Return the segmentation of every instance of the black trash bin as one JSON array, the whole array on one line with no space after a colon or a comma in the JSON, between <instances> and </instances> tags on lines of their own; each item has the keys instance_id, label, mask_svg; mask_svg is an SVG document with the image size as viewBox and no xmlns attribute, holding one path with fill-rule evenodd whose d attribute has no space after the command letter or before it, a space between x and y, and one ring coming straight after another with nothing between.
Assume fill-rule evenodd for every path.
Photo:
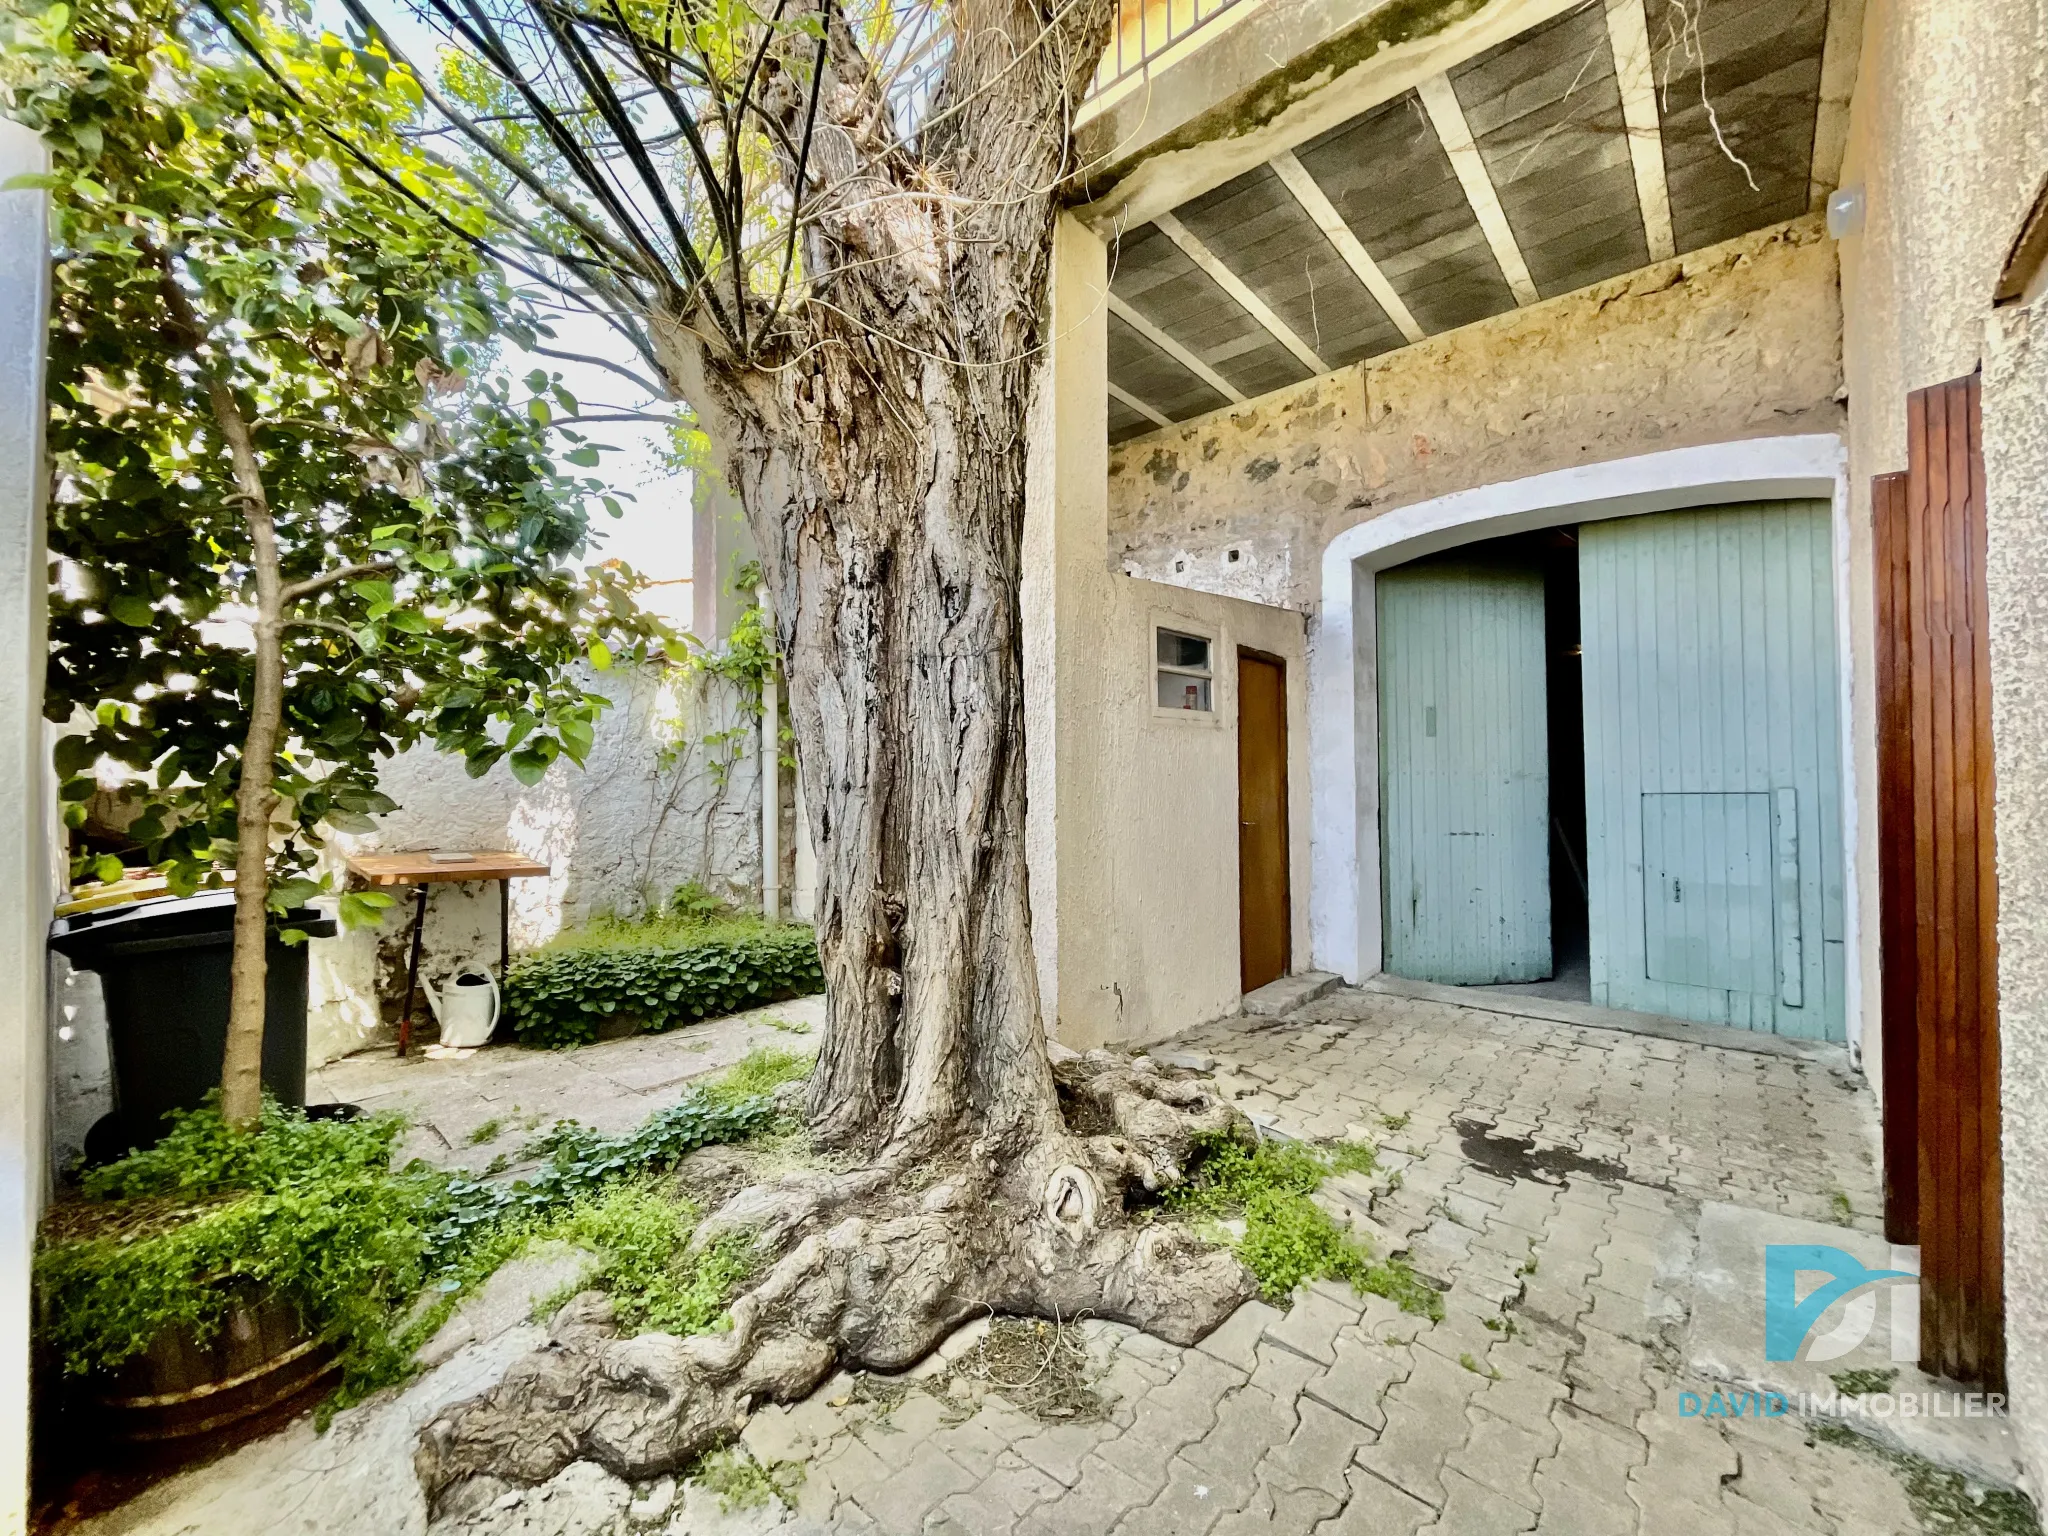
<instances>
[{"instance_id":1,"label":"black trash bin","mask_svg":"<svg viewBox=\"0 0 2048 1536\"><path fill-rule=\"evenodd\" d=\"M102 982L114 1080L115 1124L95 1126L88 1155L115 1155L154 1145L168 1128L168 1112L198 1107L221 1082L230 999L234 892L229 890L74 915L54 922L49 944L77 967L98 972ZM333 937L337 924L312 908L299 908L272 922L267 951L267 999L261 1081L282 1104L305 1106L308 957L305 944L285 945L278 932L288 926L314 937Z\"/></svg>"}]
</instances>

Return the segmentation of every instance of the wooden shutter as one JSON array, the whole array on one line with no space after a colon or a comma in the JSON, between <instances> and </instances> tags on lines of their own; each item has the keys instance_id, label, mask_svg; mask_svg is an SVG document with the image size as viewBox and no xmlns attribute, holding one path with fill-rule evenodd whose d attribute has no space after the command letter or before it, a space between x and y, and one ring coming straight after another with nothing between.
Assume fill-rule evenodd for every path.
<instances>
[{"instance_id":1,"label":"wooden shutter","mask_svg":"<svg viewBox=\"0 0 2048 1536\"><path fill-rule=\"evenodd\" d=\"M1900 518L1891 487L1877 487L1880 621L1880 668L1891 673L1879 710L1880 752L1880 834L1889 849L1881 864L1881 936L1889 963L1884 998L1887 1062L1910 979L1917 1133L1917 1234L1921 1249L1921 1365L1932 1373L2004 1389L2001 1176L1996 970L1996 885L1979 381L1975 376L1915 392L1908 401L1908 463ZM1892 534L1903 532L1904 574L1885 563L1887 513ZM1910 828L1910 870L1896 839ZM1909 767L1899 749L1902 729L1911 741ZM1904 1170L1887 1170L1893 1190L1903 1187Z\"/></svg>"},{"instance_id":2,"label":"wooden shutter","mask_svg":"<svg viewBox=\"0 0 2048 1536\"><path fill-rule=\"evenodd\" d=\"M1917 1027L1913 744L1908 493L1908 474L1900 472L1873 477L1872 492L1876 610L1877 774L1881 1054L1882 1061L1885 1230L1890 1242L1907 1245L1919 1243L1918 1031Z\"/></svg>"}]
</instances>

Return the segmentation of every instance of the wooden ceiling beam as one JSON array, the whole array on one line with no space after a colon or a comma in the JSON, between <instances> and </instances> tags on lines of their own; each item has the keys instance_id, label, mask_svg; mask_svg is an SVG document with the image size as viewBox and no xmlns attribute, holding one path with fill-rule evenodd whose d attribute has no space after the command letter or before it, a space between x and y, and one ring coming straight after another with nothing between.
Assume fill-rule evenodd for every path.
<instances>
[{"instance_id":1,"label":"wooden ceiling beam","mask_svg":"<svg viewBox=\"0 0 2048 1536\"><path fill-rule=\"evenodd\" d=\"M1174 425L1173 420L1140 398L1121 388L1113 381L1107 381L1107 391L1110 396L1143 416L1158 426L1163 427Z\"/></svg>"},{"instance_id":2,"label":"wooden ceiling beam","mask_svg":"<svg viewBox=\"0 0 2048 1536\"><path fill-rule=\"evenodd\" d=\"M1516 303L1525 306L1539 301L1538 293L1448 75L1440 73L1422 81L1416 88L1432 125L1464 189L1468 201Z\"/></svg>"},{"instance_id":3,"label":"wooden ceiling beam","mask_svg":"<svg viewBox=\"0 0 2048 1536\"><path fill-rule=\"evenodd\" d=\"M1605 10L1647 249L1652 263L1671 259L1675 249L1655 81L1644 0L1606 0Z\"/></svg>"},{"instance_id":4,"label":"wooden ceiling beam","mask_svg":"<svg viewBox=\"0 0 2048 1536\"><path fill-rule=\"evenodd\" d=\"M1423 340L1426 334L1370 254L1366 251L1325 192L1291 151L1283 151L1269 163L1302 208L1362 283L1405 339L1411 343Z\"/></svg>"},{"instance_id":5,"label":"wooden ceiling beam","mask_svg":"<svg viewBox=\"0 0 2048 1536\"><path fill-rule=\"evenodd\" d=\"M1331 371L1329 365L1290 327L1219 257L1172 213L1161 213L1155 219L1156 226L1263 328L1315 376Z\"/></svg>"},{"instance_id":6,"label":"wooden ceiling beam","mask_svg":"<svg viewBox=\"0 0 2048 1536\"><path fill-rule=\"evenodd\" d=\"M1241 403L1246 397L1218 373L1164 330L1152 322L1112 290L1105 296L1110 310L1152 344L1232 403Z\"/></svg>"}]
</instances>

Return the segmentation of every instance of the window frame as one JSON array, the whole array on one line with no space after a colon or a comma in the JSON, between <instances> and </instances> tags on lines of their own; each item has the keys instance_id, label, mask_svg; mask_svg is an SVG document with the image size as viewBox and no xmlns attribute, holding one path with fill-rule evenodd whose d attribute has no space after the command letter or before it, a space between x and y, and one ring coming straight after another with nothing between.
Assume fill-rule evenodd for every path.
<instances>
[{"instance_id":1,"label":"window frame","mask_svg":"<svg viewBox=\"0 0 2048 1536\"><path fill-rule=\"evenodd\" d=\"M1146 628L1147 652L1146 695L1153 718L1177 720L1185 725L1220 726L1224 715L1225 674L1217 662L1223 650L1219 629L1173 612L1154 612ZM1158 681L1164 675L1206 680L1209 684L1209 708L1202 711L1159 704ZM1158 660L1162 632L1202 641L1207 645L1209 666L1205 669L1169 665Z\"/></svg>"}]
</instances>

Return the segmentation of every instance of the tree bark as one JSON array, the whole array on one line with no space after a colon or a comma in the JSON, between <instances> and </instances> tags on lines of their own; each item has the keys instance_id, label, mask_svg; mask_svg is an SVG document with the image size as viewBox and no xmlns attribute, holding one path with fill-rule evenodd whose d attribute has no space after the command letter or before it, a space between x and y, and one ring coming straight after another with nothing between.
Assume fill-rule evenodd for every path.
<instances>
[{"instance_id":1,"label":"tree bark","mask_svg":"<svg viewBox=\"0 0 2048 1536\"><path fill-rule=\"evenodd\" d=\"M257 591L253 688L248 729L242 747L237 798L237 846L230 1007L222 1072L221 1112L230 1125L249 1130L259 1122L262 1104L261 1074L267 998L267 946L270 833L275 806L274 769L282 724L283 688L282 636L284 596L274 524L248 426L230 388L216 380L209 387L211 408L229 448L238 497L251 542Z\"/></svg>"},{"instance_id":2,"label":"tree bark","mask_svg":"<svg viewBox=\"0 0 2048 1536\"><path fill-rule=\"evenodd\" d=\"M731 356L680 315L655 328L673 384L693 403L754 530L774 601L818 875L817 929L830 1011L809 1100L813 1132L822 1142L913 1159L970 1140L984 1156L1003 1157L1055 1134L1060 1118L1041 1025L1027 894L1020 565L1029 407L1046 344L1046 302L1057 193L1069 170L1071 114L1108 28L1111 0L1089 0L1049 12L1021 0L968 0L954 11L953 59L911 156L842 20L832 21L813 150L802 171L808 292L773 358ZM797 143L809 102L808 79L789 68L763 97Z\"/></svg>"}]
</instances>

